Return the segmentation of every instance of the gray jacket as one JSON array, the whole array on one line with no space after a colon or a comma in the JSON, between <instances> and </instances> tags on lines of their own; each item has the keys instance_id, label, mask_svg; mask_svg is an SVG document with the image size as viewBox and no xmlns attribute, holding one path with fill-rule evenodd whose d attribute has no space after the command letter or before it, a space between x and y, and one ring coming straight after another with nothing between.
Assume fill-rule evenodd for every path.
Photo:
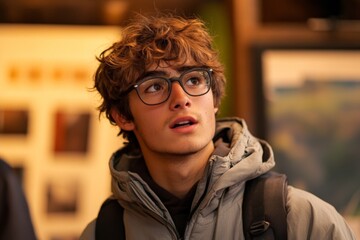
<instances>
[{"instance_id":1,"label":"gray jacket","mask_svg":"<svg viewBox=\"0 0 360 240\"><path fill-rule=\"evenodd\" d=\"M272 150L268 143L253 137L249 132L243 120L232 118L217 121L217 132L227 127L230 141L230 151L224 158L213 154L210 158L204 175L198 184L192 206L195 208L184 234L184 239L194 240L211 239L225 240L244 239L242 216L242 204L245 182L270 170L275 164ZM115 153L110 161L110 169L112 177L112 189L114 196L124 208L124 221L126 232L126 239L154 239L158 240L179 239L175 226L167 209L144 180L137 174L128 170L141 158L137 156L120 155ZM309 193L289 186L288 190L287 205L288 239L355 239L355 237L343 219L332 206ZM86 227L81 236L81 240L95 240L95 219Z\"/></svg>"}]
</instances>

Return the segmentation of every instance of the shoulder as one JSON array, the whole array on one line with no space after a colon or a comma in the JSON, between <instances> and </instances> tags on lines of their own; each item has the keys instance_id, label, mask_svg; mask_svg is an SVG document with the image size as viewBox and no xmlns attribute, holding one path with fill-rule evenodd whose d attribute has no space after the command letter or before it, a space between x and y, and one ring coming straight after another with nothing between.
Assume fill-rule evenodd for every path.
<instances>
[{"instance_id":1,"label":"shoulder","mask_svg":"<svg viewBox=\"0 0 360 240\"><path fill-rule=\"evenodd\" d=\"M335 208L333 206L322 200L318 197L311 193L288 185L288 189L287 206L289 213L293 212L297 212L301 210L304 210L304 208L314 213L319 211L324 213L329 211L332 212L336 212Z\"/></svg>"},{"instance_id":2,"label":"shoulder","mask_svg":"<svg viewBox=\"0 0 360 240\"><path fill-rule=\"evenodd\" d=\"M95 233L96 219L95 219L89 223L85 228L81 234L79 240L95 240Z\"/></svg>"},{"instance_id":3,"label":"shoulder","mask_svg":"<svg viewBox=\"0 0 360 240\"><path fill-rule=\"evenodd\" d=\"M334 207L316 196L308 192L289 186L286 206L288 211L287 219L288 223L288 231L289 239L300 239L307 235L307 239L356 239L342 216L337 211Z\"/></svg>"}]
</instances>

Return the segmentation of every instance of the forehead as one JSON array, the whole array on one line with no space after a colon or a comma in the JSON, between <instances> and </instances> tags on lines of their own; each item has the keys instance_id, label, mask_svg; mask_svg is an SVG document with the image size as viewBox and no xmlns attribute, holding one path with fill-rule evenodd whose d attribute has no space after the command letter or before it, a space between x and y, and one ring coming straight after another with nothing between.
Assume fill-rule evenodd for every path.
<instances>
[{"instance_id":1,"label":"forehead","mask_svg":"<svg viewBox=\"0 0 360 240\"><path fill-rule=\"evenodd\" d=\"M199 66L199 63L195 62L192 58L185 58L181 59L180 59L172 61L161 61L158 63L153 63L147 67L146 71L144 72L155 71L160 71L164 72L173 71L178 71L182 69L183 68L195 66Z\"/></svg>"}]
</instances>

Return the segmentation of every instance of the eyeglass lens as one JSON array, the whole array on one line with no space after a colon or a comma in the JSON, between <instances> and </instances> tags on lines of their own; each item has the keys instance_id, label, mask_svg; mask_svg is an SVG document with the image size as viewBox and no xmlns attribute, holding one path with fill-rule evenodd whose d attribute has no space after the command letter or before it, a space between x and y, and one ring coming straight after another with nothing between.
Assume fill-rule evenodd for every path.
<instances>
[{"instance_id":1,"label":"eyeglass lens","mask_svg":"<svg viewBox=\"0 0 360 240\"><path fill-rule=\"evenodd\" d=\"M193 70L183 73L178 79L176 78L153 77L145 80L138 85L136 90L137 90L139 96L144 103L152 105L159 104L167 100L170 94L171 90L171 82L178 81L183 89L186 93L192 96L199 96L204 94L208 92L210 88L210 78L209 74L207 70L201 70Z\"/></svg>"}]
</instances>

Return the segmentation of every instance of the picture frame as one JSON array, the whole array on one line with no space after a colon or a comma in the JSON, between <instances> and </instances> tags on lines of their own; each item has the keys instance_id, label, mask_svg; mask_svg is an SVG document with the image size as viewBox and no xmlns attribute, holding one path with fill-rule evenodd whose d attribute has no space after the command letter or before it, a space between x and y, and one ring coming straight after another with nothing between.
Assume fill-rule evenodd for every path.
<instances>
[{"instance_id":1,"label":"picture frame","mask_svg":"<svg viewBox=\"0 0 360 240\"><path fill-rule=\"evenodd\" d=\"M64 179L57 178L55 179L49 179L46 184L45 195L46 193L46 212L48 215L59 214L75 214L78 210L78 206L80 199L80 194L79 183L74 179Z\"/></svg>"},{"instance_id":2,"label":"picture frame","mask_svg":"<svg viewBox=\"0 0 360 240\"><path fill-rule=\"evenodd\" d=\"M343 215L360 216L360 160L360 87L360 45L345 43L290 44L279 43L275 44L254 44L252 51L253 71L255 83L256 129L256 135L268 141L273 148L276 164L275 170L286 173L290 184L313 193L336 207Z\"/></svg>"},{"instance_id":3,"label":"picture frame","mask_svg":"<svg viewBox=\"0 0 360 240\"><path fill-rule=\"evenodd\" d=\"M83 154L87 153L89 140L91 116L90 112L75 112L63 110L60 110L55 113L54 120L54 142L53 149L55 154L64 153L79 153Z\"/></svg>"},{"instance_id":4,"label":"picture frame","mask_svg":"<svg viewBox=\"0 0 360 240\"><path fill-rule=\"evenodd\" d=\"M26 135L28 134L29 122L29 114L28 110L24 109L2 108L0 108L0 135Z\"/></svg>"}]
</instances>

